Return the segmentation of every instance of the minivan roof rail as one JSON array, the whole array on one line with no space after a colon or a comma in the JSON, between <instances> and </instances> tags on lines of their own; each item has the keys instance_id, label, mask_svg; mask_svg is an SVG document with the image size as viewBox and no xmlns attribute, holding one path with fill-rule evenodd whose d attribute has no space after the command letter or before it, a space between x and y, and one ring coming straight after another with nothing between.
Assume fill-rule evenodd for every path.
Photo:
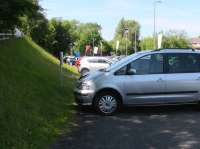
<instances>
[{"instance_id":1,"label":"minivan roof rail","mask_svg":"<svg viewBox=\"0 0 200 149\"><path fill-rule=\"evenodd\" d=\"M157 49L152 51L152 52L155 51L168 50L175 50L173 49L178 50L190 50L195 51L197 49L189 48L160 48L162 49Z\"/></svg>"}]
</instances>

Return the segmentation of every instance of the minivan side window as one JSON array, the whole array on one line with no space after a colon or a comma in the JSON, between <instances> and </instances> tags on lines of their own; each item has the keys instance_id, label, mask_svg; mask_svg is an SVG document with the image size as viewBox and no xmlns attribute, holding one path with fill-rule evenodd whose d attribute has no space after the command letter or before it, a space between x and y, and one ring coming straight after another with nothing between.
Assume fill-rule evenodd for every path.
<instances>
[{"instance_id":1,"label":"minivan side window","mask_svg":"<svg viewBox=\"0 0 200 149\"><path fill-rule=\"evenodd\" d=\"M143 57L136 60L131 63L130 64L130 69L135 69L136 71L136 75L153 74L162 74L163 72L163 62L164 64L163 55L161 54L150 54L152 55L148 55Z\"/></svg>"},{"instance_id":2,"label":"minivan side window","mask_svg":"<svg viewBox=\"0 0 200 149\"><path fill-rule=\"evenodd\" d=\"M127 71L127 65L121 68L117 71L116 70L115 75L126 75Z\"/></svg>"},{"instance_id":3,"label":"minivan side window","mask_svg":"<svg viewBox=\"0 0 200 149\"><path fill-rule=\"evenodd\" d=\"M126 75L128 70L130 69L134 69L136 70L136 74L135 75L153 74L162 74L163 72L163 63L164 65L163 55L161 54L150 54L152 55L148 55L140 58L132 62L126 66L123 67L116 72L115 75Z\"/></svg>"},{"instance_id":4,"label":"minivan side window","mask_svg":"<svg viewBox=\"0 0 200 149\"><path fill-rule=\"evenodd\" d=\"M191 73L200 72L200 55L198 54L178 53L180 54L174 53L170 53L172 54L167 54L167 72L170 73Z\"/></svg>"}]
</instances>

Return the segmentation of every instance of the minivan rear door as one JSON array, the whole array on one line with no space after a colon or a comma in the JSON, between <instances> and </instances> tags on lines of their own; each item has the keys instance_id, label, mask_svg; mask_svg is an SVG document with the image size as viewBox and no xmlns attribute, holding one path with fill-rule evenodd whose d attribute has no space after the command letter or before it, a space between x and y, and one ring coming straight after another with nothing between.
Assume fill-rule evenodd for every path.
<instances>
[{"instance_id":1,"label":"minivan rear door","mask_svg":"<svg viewBox=\"0 0 200 149\"><path fill-rule=\"evenodd\" d=\"M200 89L200 58L199 54L191 53L171 53L167 54L167 62L166 60L167 72L165 77L166 85L166 91L164 98L165 102L173 103L184 102L190 102L195 101L200 97L198 97Z\"/></svg>"}]
</instances>

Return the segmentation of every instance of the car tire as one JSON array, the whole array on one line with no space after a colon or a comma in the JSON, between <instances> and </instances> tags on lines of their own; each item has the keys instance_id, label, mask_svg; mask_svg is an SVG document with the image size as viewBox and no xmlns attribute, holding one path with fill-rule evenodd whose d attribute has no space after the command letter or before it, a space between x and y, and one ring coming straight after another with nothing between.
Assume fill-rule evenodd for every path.
<instances>
[{"instance_id":1,"label":"car tire","mask_svg":"<svg viewBox=\"0 0 200 149\"><path fill-rule=\"evenodd\" d=\"M89 69L85 68L84 67L81 71L81 75L83 75L89 72Z\"/></svg>"},{"instance_id":2,"label":"car tire","mask_svg":"<svg viewBox=\"0 0 200 149\"><path fill-rule=\"evenodd\" d=\"M96 111L100 114L105 116L109 116L114 114L115 113L120 109L121 105L121 103L119 99L119 95L118 97L114 92L109 92L109 91L107 92L103 92L97 95L94 101L93 105Z\"/></svg>"}]
</instances>

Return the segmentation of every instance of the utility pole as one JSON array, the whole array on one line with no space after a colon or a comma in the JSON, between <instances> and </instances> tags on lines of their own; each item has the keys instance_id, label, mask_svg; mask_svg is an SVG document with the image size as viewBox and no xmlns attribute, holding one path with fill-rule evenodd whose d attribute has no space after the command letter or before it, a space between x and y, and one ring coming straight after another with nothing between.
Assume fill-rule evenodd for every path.
<instances>
[{"instance_id":1,"label":"utility pole","mask_svg":"<svg viewBox=\"0 0 200 149\"><path fill-rule=\"evenodd\" d=\"M63 79L64 81L63 76L63 69L62 71L63 63L64 63L63 60L63 51L61 51L60 54L60 86L63 87Z\"/></svg>"},{"instance_id":2,"label":"utility pole","mask_svg":"<svg viewBox=\"0 0 200 149\"><path fill-rule=\"evenodd\" d=\"M128 42L127 33L126 36L126 49L125 47L126 51L126 57L127 55L127 40Z\"/></svg>"},{"instance_id":3,"label":"utility pole","mask_svg":"<svg viewBox=\"0 0 200 149\"><path fill-rule=\"evenodd\" d=\"M160 3L162 3L162 1L160 0L154 0L153 4L154 10L154 49L157 49L156 34L156 5Z\"/></svg>"},{"instance_id":4,"label":"utility pole","mask_svg":"<svg viewBox=\"0 0 200 149\"><path fill-rule=\"evenodd\" d=\"M136 40L137 36L137 29L135 32L135 43L134 47L135 46L134 51L136 54L137 50L137 38Z\"/></svg>"},{"instance_id":5,"label":"utility pole","mask_svg":"<svg viewBox=\"0 0 200 149\"><path fill-rule=\"evenodd\" d=\"M101 57L102 55L103 45L101 40L100 44L101 52Z\"/></svg>"},{"instance_id":6,"label":"utility pole","mask_svg":"<svg viewBox=\"0 0 200 149\"><path fill-rule=\"evenodd\" d=\"M128 34L129 30L130 29L126 28L125 27L124 32L126 36L126 48L125 46L126 52L126 57L128 54L127 49L128 51L128 44L127 46L128 42L127 44L128 40Z\"/></svg>"}]
</instances>

